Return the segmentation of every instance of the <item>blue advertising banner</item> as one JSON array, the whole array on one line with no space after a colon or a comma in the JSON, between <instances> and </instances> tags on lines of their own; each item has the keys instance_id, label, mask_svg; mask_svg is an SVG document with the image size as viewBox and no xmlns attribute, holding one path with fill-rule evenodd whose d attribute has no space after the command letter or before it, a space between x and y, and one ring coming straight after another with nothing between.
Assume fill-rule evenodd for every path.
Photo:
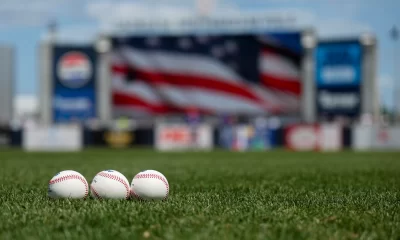
<instances>
[{"instance_id":1,"label":"blue advertising banner","mask_svg":"<svg viewBox=\"0 0 400 240\"><path fill-rule=\"evenodd\" d=\"M52 106L53 116L53 122L57 123L75 121L84 121L96 117L96 53L92 46L64 46L55 46L53 50L54 54L53 63L53 77L54 81L53 88L53 102Z\"/></svg>"},{"instance_id":2,"label":"blue advertising banner","mask_svg":"<svg viewBox=\"0 0 400 240\"><path fill-rule=\"evenodd\" d=\"M362 47L358 41L338 41L336 42L320 42L316 50L316 82L318 87L325 87L330 86L334 87L353 86L359 86L361 83L361 73L362 51Z\"/></svg>"},{"instance_id":3,"label":"blue advertising banner","mask_svg":"<svg viewBox=\"0 0 400 240\"><path fill-rule=\"evenodd\" d=\"M362 76L361 72L362 66L362 47L358 40L352 41L330 41L320 42L316 50L316 105L318 116L323 117L345 116L353 118L359 116L361 111L361 92Z\"/></svg>"}]
</instances>

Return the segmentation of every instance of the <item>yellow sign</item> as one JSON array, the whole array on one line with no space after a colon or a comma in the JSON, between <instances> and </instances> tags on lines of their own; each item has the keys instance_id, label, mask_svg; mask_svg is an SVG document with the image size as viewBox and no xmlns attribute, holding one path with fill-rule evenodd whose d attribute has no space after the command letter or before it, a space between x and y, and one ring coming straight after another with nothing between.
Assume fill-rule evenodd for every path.
<instances>
[{"instance_id":1,"label":"yellow sign","mask_svg":"<svg viewBox=\"0 0 400 240\"><path fill-rule=\"evenodd\" d=\"M104 138L107 143L113 147L120 148L128 147L132 142L133 142L134 138L133 134L129 132L108 132L106 133L105 134L105 138Z\"/></svg>"}]
</instances>

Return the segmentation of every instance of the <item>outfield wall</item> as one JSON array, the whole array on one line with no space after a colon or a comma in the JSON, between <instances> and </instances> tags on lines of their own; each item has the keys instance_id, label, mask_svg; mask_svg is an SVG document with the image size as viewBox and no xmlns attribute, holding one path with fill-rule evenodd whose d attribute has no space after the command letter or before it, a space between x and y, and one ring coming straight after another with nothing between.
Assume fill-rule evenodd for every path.
<instances>
[{"instance_id":1,"label":"outfield wall","mask_svg":"<svg viewBox=\"0 0 400 240\"><path fill-rule=\"evenodd\" d=\"M292 151L305 151L330 152L346 150L363 151L371 150L375 151L400 150L400 127L386 127L374 125L357 125L350 127L342 126L335 124L290 124L282 126L274 124L253 123L249 124L222 124L218 126L213 126L205 124L196 125L181 123L163 123L155 127L139 128L108 128L73 125L59 125L50 127L38 126L26 127L22 129L14 128L0 128L0 146L9 146L30 151L78 151L90 147L100 148L123 149L145 147L161 151L208 151L215 149L225 149L229 151L267 151L275 149L286 149Z\"/></svg>"}]
</instances>

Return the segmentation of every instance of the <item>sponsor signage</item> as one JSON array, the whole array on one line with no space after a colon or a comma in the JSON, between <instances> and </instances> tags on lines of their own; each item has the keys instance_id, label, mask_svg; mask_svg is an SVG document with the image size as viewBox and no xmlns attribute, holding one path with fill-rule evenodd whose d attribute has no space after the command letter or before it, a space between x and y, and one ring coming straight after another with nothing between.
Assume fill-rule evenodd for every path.
<instances>
[{"instance_id":1,"label":"sponsor signage","mask_svg":"<svg viewBox=\"0 0 400 240\"><path fill-rule=\"evenodd\" d=\"M195 127L191 127L185 124L160 124L156 127L155 136L155 141L156 149L161 150L186 150L190 149L205 150L213 148L213 139L212 130L211 126L204 124L200 124Z\"/></svg>"},{"instance_id":2,"label":"sponsor signage","mask_svg":"<svg viewBox=\"0 0 400 240\"><path fill-rule=\"evenodd\" d=\"M352 133L352 140L353 138L352 146L354 150L400 150L400 127L385 127L374 125L358 125L353 128Z\"/></svg>"},{"instance_id":3,"label":"sponsor signage","mask_svg":"<svg viewBox=\"0 0 400 240\"><path fill-rule=\"evenodd\" d=\"M81 127L74 125L56 125L58 126L44 127L37 126L31 127L26 127L23 132L23 137L22 142L24 150L29 151L78 151L82 149L83 145L83 136Z\"/></svg>"},{"instance_id":4,"label":"sponsor signage","mask_svg":"<svg viewBox=\"0 0 400 240\"><path fill-rule=\"evenodd\" d=\"M105 133L104 138L105 142L110 146L114 148L125 148L131 146L134 140L134 135L132 132L126 131L110 131Z\"/></svg>"},{"instance_id":5,"label":"sponsor signage","mask_svg":"<svg viewBox=\"0 0 400 240\"><path fill-rule=\"evenodd\" d=\"M315 98L317 112L319 116L339 116L358 117L361 112L361 90L362 78L361 74L362 58L362 45L357 41L328 41L319 43L316 52L316 100Z\"/></svg>"},{"instance_id":6,"label":"sponsor signage","mask_svg":"<svg viewBox=\"0 0 400 240\"><path fill-rule=\"evenodd\" d=\"M236 129L236 137L234 141L233 149L236 150L242 151L247 150L265 150L270 149L270 140L269 131L267 128L259 129L251 125L247 126L238 126Z\"/></svg>"},{"instance_id":7,"label":"sponsor signage","mask_svg":"<svg viewBox=\"0 0 400 240\"><path fill-rule=\"evenodd\" d=\"M351 41L347 42L323 42L318 45L316 52L316 76L317 86L357 86L361 84L361 71L362 51L362 47L358 41Z\"/></svg>"},{"instance_id":8,"label":"sponsor signage","mask_svg":"<svg viewBox=\"0 0 400 240\"><path fill-rule=\"evenodd\" d=\"M342 140L341 127L337 125L333 124L325 124L321 125L296 125L290 126L286 129L285 138L285 143L287 148L296 151L339 151L342 147Z\"/></svg>"},{"instance_id":9,"label":"sponsor signage","mask_svg":"<svg viewBox=\"0 0 400 240\"><path fill-rule=\"evenodd\" d=\"M233 138L232 144L229 148L238 151L255 150L266 150L271 148L271 135L271 130L266 127L261 127L254 125L239 125L234 127Z\"/></svg>"},{"instance_id":10,"label":"sponsor signage","mask_svg":"<svg viewBox=\"0 0 400 240\"><path fill-rule=\"evenodd\" d=\"M323 88L317 89L316 98L317 110L320 115L336 115L357 116L360 114L361 108L361 98L360 89L356 87L340 89L330 88Z\"/></svg>"},{"instance_id":11,"label":"sponsor signage","mask_svg":"<svg viewBox=\"0 0 400 240\"><path fill-rule=\"evenodd\" d=\"M229 126L231 125L224 125L219 128L219 143L221 147L237 151L258 150L267 150L271 148L275 132L275 128L273 128L265 123L260 124L256 122L257 123L251 124L244 124Z\"/></svg>"},{"instance_id":12,"label":"sponsor signage","mask_svg":"<svg viewBox=\"0 0 400 240\"><path fill-rule=\"evenodd\" d=\"M93 74L93 67L91 61L86 53L79 51L69 51L62 55L59 59L57 63L57 75L59 78L61 83L65 86L69 88L81 88L90 81Z\"/></svg>"},{"instance_id":13,"label":"sponsor signage","mask_svg":"<svg viewBox=\"0 0 400 240\"><path fill-rule=\"evenodd\" d=\"M54 85L53 90L53 121L57 123L61 122L80 121L88 120L96 117L96 51L90 46L57 46L52 50L54 51L53 72Z\"/></svg>"},{"instance_id":14,"label":"sponsor signage","mask_svg":"<svg viewBox=\"0 0 400 240\"><path fill-rule=\"evenodd\" d=\"M127 130L107 129L103 128L94 130L86 128L84 131L84 141L86 145L91 146L97 146L115 148L130 148L136 146L154 146L154 130L151 128L140 128L133 130Z\"/></svg>"}]
</instances>

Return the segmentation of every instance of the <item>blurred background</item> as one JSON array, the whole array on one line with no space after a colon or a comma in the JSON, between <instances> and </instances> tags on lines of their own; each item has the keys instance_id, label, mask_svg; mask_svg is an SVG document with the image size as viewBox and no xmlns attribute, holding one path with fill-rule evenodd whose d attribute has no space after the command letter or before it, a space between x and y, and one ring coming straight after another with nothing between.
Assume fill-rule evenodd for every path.
<instances>
[{"instance_id":1,"label":"blurred background","mask_svg":"<svg viewBox=\"0 0 400 240\"><path fill-rule=\"evenodd\" d=\"M33 1L13 0L1 0L0 8L0 145L20 147L26 150L80 150L87 147L102 147L123 148L145 146L162 150L206 150L221 148L238 151L283 148L295 150L336 151L348 148L356 150L381 150L400 149L400 127L396 124L400 119L399 69L400 65L398 34L400 1L391 0L290 0L184 0L111 1L43 0Z\"/></svg>"}]
</instances>

